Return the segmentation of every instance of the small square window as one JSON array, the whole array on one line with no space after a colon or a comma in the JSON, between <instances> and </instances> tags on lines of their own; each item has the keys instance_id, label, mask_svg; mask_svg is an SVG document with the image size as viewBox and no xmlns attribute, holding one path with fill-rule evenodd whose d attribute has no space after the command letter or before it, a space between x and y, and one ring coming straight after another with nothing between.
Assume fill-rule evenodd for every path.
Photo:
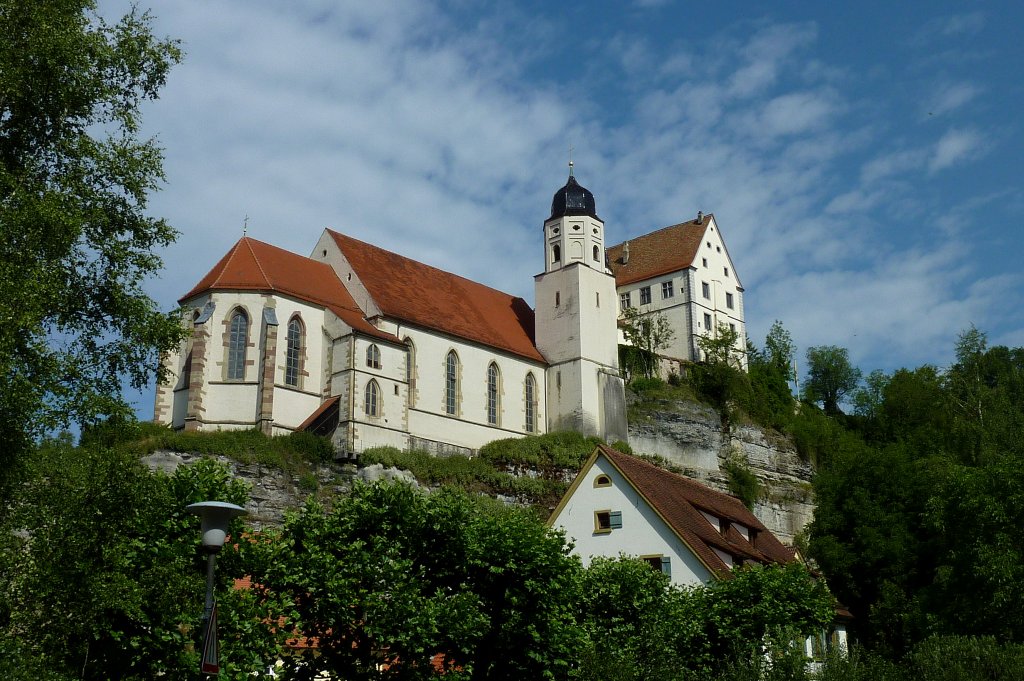
<instances>
[{"instance_id":1,"label":"small square window","mask_svg":"<svg viewBox=\"0 0 1024 681\"><path fill-rule=\"evenodd\" d=\"M711 248L711 243L709 240L706 244L707 248Z\"/></svg>"},{"instance_id":2,"label":"small square window","mask_svg":"<svg viewBox=\"0 0 1024 681\"><path fill-rule=\"evenodd\" d=\"M724 276L729 276L729 271L728 267L725 267L723 268Z\"/></svg>"},{"instance_id":3,"label":"small square window","mask_svg":"<svg viewBox=\"0 0 1024 681\"><path fill-rule=\"evenodd\" d=\"M662 282L662 295L663 299L671 298L674 296L673 283L672 281Z\"/></svg>"},{"instance_id":4,"label":"small square window","mask_svg":"<svg viewBox=\"0 0 1024 681\"><path fill-rule=\"evenodd\" d=\"M720 246L716 246L716 251L720 253L721 252L721 248Z\"/></svg>"},{"instance_id":5,"label":"small square window","mask_svg":"<svg viewBox=\"0 0 1024 681\"><path fill-rule=\"evenodd\" d=\"M705 268L709 267L708 266L708 262L707 258L702 258L702 266Z\"/></svg>"},{"instance_id":6,"label":"small square window","mask_svg":"<svg viewBox=\"0 0 1024 681\"><path fill-rule=\"evenodd\" d=\"M710 330L711 328L711 317L708 313L703 315L704 321L704 325L706 330Z\"/></svg>"},{"instance_id":7,"label":"small square window","mask_svg":"<svg viewBox=\"0 0 1024 681\"><path fill-rule=\"evenodd\" d=\"M671 561L670 557L661 555L655 555L653 556L642 556L641 559L649 565L654 570L663 573L668 576L671 576Z\"/></svg>"},{"instance_id":8,"label":"small square window","mask_svg":"<svg viewBox=\"0 0 1024 681\"><path fill-rule=\"evenodd\" d=\"M651 290L650 286L640 288L640 304L642 305L651 303Z\"/></svg>"},{"instance_id":9,"label":"small square window","mask_svg":"<svg viewBox=\"0 0 1024 681\"><path fill-rule=\"evenodd\" d=\"M621 511L600 510L594 512L595 524L595 533L607 533L614 529L620 529L622 526Z\"/></svg>"},{"instance_id":10,"label":"small square window","mask_svg":"<svg viewBox=\"0 0 1024 681\"><path fill-rule=\"evenodd\" d=\"M730 309L734 309L734 297L733 293L726 293L726 306Z\"/></svg>"},{"instance_id":11,"label":"small square window","mask_svg":"<svg viewBox=\"0 0 1024 681\"><path fill-rule=\"evenodd\" d=\"M702 282L702 294L705 299L711 299L710 290L710 286L708 282Z\"/></svg>"},{"instance_id":12,"label":"small square window","mask_svg":"<svg viewBox=\"0 0 1024 681\"><path fill-rule=\"evenodd\" d=\"M626 309L632 307L631 300L631 294L628 292L620 295L620 305L622 309Z\"/></svg>"}]
</instances>

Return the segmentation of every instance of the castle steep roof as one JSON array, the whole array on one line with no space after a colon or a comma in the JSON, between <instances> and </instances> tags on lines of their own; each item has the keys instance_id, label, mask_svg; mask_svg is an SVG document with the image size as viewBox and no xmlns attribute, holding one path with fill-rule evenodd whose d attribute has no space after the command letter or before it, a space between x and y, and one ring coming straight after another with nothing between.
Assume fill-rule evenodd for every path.
<instances>
[{"instance_id":1,"label":"castle steep roof","mask_svg":"<svg viewBox=\"0 0 1024 681\"><path fill-rule=\"evenodd\" d=\"M242 237L214 266L195 287L179 299L180 304L208 291L223 290L273 292L289 296L330 310L355 330L371 336L398 342L394 336L381 331L368 322L352 297L329 265L248 237Z\"/></svg>"},{"instance_id":2,"label":"castle steep roof","mask_svg":"<svg viewBox=\"0 0 1024 681\"><path fill-rule=\"evenodd\" d=\"M713 219L712 215L703 215L701 221L693 220L666 227L614 246L607 249L607 256L618 287L688 268L693 265L706 230ZM624 247L627 242L629 246L628 262L624 262Z\"/></svg>"},{"instance_id":3,"label":"castle steep roof","mask_svg":"<svg viewBox=\"0 0 1024 681\"><path fill-rule=\"evenodd\" d=\"M738 563L748 561L764 564L785 564L795 560L795 552L780 542L738 499L709 488L698 482L670 472L635 457L621 453L605 445L599 445L598 449L658 513L670 527L719 578L728 576L731 570L715 550L728 554ZM724 534L713 526L702 512L729 522ZM741 525L752 531L749 541L734 526Z\"/></svg>"},{"instance_id":4,"label":"castle steep roof","mask_svg":"<svg viewBox=\"0 0 1024 681\"><path fill-rule=\"evenodd\" d=\"M546 363L534 342L534 311L525 300L419 262L334 231L327 230L384 316L504 351L541 363Z\"/></svg>"}]
</instances>

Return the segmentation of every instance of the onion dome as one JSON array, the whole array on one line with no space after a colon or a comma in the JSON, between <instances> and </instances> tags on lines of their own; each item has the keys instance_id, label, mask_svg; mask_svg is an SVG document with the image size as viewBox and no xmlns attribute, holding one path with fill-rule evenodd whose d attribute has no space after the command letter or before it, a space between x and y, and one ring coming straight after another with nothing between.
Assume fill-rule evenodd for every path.
<instances>
[{"instance_id":1,"label":"onion dome","mask_svg":"<svg viewBox=\"0 0 1024 681\"><path fill-rule=\"evenodd\" d=\"M595 199L592 193L577 182L573 175L572 165L570 162L570 172L566 184L555 193L552 201L551 214L548 220L569 216L587 216L597 219Z\"/></svg>"}]
</instances>

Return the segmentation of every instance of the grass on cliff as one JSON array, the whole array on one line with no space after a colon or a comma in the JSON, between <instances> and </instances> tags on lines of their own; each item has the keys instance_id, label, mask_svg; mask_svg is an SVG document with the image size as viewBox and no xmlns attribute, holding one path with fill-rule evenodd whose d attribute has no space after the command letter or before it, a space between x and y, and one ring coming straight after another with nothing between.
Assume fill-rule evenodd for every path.
<instances>
[{"instance_id":1,"label":"grass on cliff","mask_svg":"<svg viewBox=\"0 0 1024 681\"><path fill-rule=\"evenodd\" d=\"M333 460L333 447L328 439L307 433L292 433L288 435L269 437L257 430L238 430L191 432L175 431L170 428L149 422L140 422L132 424L88 429L82 433L82 442L121 448L141 457L158 450L164 450L182 453L193 453L209 456L221 455L243 464L261 464L294 474L307 475L313 466L329 463Z\"/></svg>"},{"instance_id":2,"label":"grass on cliff","mask_svg":"<svg viewBox=\"0 0 1024 681\"><path fill-rule=\"evenodd\" d=\"M510 497L518 503L534 507L542 517L557 503L584 462L602 440L593 437L588 438L574 432L556 432L543 435L498 440L487 444L473 457L458 455L438 457L422 451L404 452L393 447L371 448L360 455L360 465L380 464L410 471L420 483L429 486L446 485L458 487L474 493Z\"/></svg>"}]
</instances>

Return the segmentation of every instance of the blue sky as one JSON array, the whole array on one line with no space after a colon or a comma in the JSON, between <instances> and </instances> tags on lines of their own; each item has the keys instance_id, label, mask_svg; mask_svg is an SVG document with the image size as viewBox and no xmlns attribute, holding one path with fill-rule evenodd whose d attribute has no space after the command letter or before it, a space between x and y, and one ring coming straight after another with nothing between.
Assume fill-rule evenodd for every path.
<instances>
[{"instance_id":1,"label":"blue sky","mask_svg":"<svg viewBox=\"0 0 1024 681\"><path fill-rule=\"evenodd\" d=\"M568 145L572 144L578 180L593 191L611 243L713 211L744 285L748 333L758 345L774 319L783 321L799 347L837 343L865 371L950 363L957 332L974 323L993 343L1024 346L1024 282L1020 270L1024 194L1020 183L1024 145L1021 127L1024 5L1007 2L705 3L663 1L551 3L263 1L259 0L178 0L155 7L157 32L182 39L186 60L173 71L161 98L145 110L145 134L156 135L166 150L167 183L149 207L182 232L165 254L166 270L147 290L167 310L240 238L246 215L251 236L307 255L326 226L533 301L533 275L542 270L540 228L554 191L565 182ZM100 11L110 18L127 7L121 0L103 0ZM151 417L151 392L137 397L140 416Z\"/></svg>"}]
</instances>

